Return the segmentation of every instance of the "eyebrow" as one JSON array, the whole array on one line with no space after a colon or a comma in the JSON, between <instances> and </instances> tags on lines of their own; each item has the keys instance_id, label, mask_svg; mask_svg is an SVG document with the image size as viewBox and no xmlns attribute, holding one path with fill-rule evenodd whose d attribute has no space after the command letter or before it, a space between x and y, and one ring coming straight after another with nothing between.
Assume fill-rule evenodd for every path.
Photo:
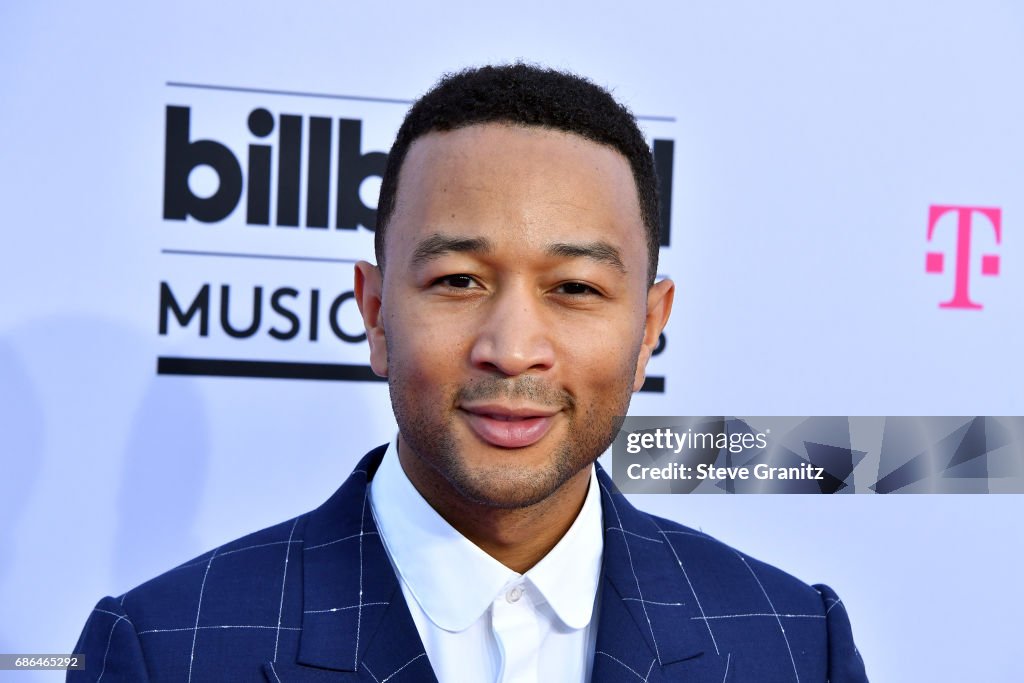
<instances>
[{"instance_id":1,"label":"eyebrow","mask_svg":"<svg viewBox=\"0 0 1024 683\"><path fill-rule=\"evenodd\" d=\"M619 250L609 243L602 241L583 243L556 243L549 246L546 251L549 255L566 258L585 258L612 266L625 274L626 270Z\"/></svg>"},{"instance_id":2,"label":"eyebrow","mask_svg":"<svg viewBox=\"0 0 1024 683\"><path fill-rule=\"evenodd\" d=\"M411 263L412 267L418 267L449 253L489 253L492 249L491 242L485 238L476 238L458 237L439 234L433 234L422 241L413 252Z\"/></svg>"}]
</instances>

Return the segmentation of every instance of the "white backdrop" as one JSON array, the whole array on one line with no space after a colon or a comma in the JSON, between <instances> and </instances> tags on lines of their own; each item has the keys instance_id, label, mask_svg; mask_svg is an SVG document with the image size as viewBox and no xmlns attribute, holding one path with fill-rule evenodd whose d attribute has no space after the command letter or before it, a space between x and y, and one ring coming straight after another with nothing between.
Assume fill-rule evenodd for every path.
<instances>
[{"instance_id":1,"label":"white backdrop","mask_svg":"<svg viewBox=\"0 0 1024 683\"><path fill-rule=\"evenodd\" d=\"M639 415L1003 415L1024 413L1024 365L1020 357L1024 284L1024 90L1024 7L1008 0L815 3L704 2L520 2L509 8L449 0L433 3L264 2L6 3L0 11L0 524L0 652L69 652L92 605L228 539L301 513L327 498L366 449L388 440L394 428L383 383L167 376L155 373L159 356L365 364L365 345L341 340L330 328L329 304L351 288L351 260L373 255L369 229L306 228L307 151L300 153L299 228L247 225L248 145L272 145L271 224L277 221L281 115L301 116L304 149L313 116L336 120L361 121L359 154L386 151L407 105L447 70L520 58L577 71L604 85L639 113L648 136L674 142L671 245L663 249L661 272L678 282L677 306L651 373L665 378L665 392L637 395L630 412ZM872 681L1017 681L1024 673L1018 654L1024 498L995 496L637 497L642 507L703 529L810 582L829 582L845 598ZM236 157L245 180L237 208L221 221L172 220L164 212L167 107L189 107L191 140L215 140ZM954 297L958 215L942 215L928 241L930 206L998 208L1001 231L974 212L967 286L980 311L938 306ZM263 324L250 339L229 337L219 319L221 285L231 289L230 324L240 329L251 319L253 291L292 288L301 334L284 342L268 334L289 324L264 301ZM161 282L185 308L204 284L210 284L209 335L173 320L160 335ZM259 139L246 127L249 113L261 107L274 116L274 131ZM350 300L337 309L337 326L348 336L360 331ZM217 179L203 167L189 181L197 196L215 192ZM318 339L308 339L313 289L320 291ZM60 675L0 672L0 680L55 680ZM374 206L377 185L371 178L359 189L363 204ZM944 254L942 273L925 272L929 252ZM984 256L1000 258L997 276L983 272ZM328 226L338 214L332 188ZM340 170L332 152L331 183Z\"/></svg>"}]
</instances>

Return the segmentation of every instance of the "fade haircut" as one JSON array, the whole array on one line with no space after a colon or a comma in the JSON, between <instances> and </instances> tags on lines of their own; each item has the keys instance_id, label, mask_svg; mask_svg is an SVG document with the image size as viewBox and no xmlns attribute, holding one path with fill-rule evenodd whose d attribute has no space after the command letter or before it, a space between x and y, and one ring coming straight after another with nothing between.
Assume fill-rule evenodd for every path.
<instances>
[{"instance_id":1,"label":"fade haircut","mask_svg":"<svg viewBox=\"0 0 1024 683\"><path fill-rule=\"evenodd\" d=\"M410 147L415 140L433 131L450 131L477 124L496 123L542 127L571 133L615 149L629 161L636 187L648 250L648 286L653 284L657 271L660 242L658 183L651 151L630 110L615 100L607 90L578 75L522 63L474 68L446 75L429 91L413 104L403 121L389 155L379 194L374 251L378 263L383 269L386 228L394 211L401 167Z\"/></svg>"}]
</instances>

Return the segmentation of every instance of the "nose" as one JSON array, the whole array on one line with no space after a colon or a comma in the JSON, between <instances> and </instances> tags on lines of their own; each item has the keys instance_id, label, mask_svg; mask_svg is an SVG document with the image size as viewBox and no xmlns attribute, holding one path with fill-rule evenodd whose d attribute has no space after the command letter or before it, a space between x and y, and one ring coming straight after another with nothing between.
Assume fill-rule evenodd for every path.
<instances>
[{"instance_id":1,"label":"nose","mask_svg":"<svg viewBox=\"0 0 1024 683\"><path fill-rule=\"evenodd\" d=\"M470 359L474 367L491 372L499 372L507 376L514 376L533 371L544 371L554 366L555 354L552 342L553 323L545 314L543 301L526 286L504 290L494 294L484 309L484 313L471 350Z\"/></svg>"}]
</instances>

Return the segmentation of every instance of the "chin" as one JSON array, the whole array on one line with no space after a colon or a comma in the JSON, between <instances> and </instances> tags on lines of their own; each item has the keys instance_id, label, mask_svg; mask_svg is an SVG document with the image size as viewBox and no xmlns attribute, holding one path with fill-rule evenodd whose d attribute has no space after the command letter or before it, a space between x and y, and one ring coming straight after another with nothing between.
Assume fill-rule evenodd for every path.
<instances>
[{"instance_id":1,"label":"chin","mask_svg":"<svg viewBox=\"0 0 1024 683\"><path fill-rule=\"evenodd\" d=\"M464 498L478 504L501 509L521 509L540 503L556 494L565 484L594 460L563 445L550 452L543 463L532 466L523 461L530 459L526 453L520 454L491 447L488 451L497 451L512 457L502 457L487 453L479 454L491 462L472 465L464 455L451 453L443 458L438 469L453 488ZM493 462L492 458L506 461L499 464Z\"/></svg>"}]
</instances>

